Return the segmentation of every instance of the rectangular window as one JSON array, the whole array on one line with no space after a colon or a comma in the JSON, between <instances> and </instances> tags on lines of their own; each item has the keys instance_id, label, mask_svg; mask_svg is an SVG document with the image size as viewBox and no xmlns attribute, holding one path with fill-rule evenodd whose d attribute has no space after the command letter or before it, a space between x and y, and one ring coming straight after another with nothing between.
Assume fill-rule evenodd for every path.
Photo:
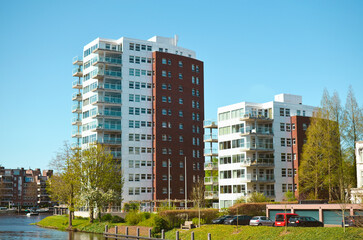
<instances>
[{"instance_id":1,"label":"rectangular window","mask_svg":"<svg viewBox=\"0 0 363 240\"><path fill-rule=\"evenodd\" d=\"M287 161L290 162L291 162L292 158L292 154L291 153L287 153Z\"/></svg>"},{"instance_id":2,"label":"rectangular window","mask_svg":"<svg viewBox=\"0 0 363 240\"><path fill-rule=\"evenodd\" d=\"M287 138L286 141L286 145L287 147L291 147L291 138Z\"/></svg>"},{"instance_id":3,"label":"rectangular window","mask_svg":"<svg viewBox=\"0 0 363 240\"><path fill-rule=\"evenodd\" d=\"M285 131L285 123L280 123L280 131Z\"/></svg>"},{"instance_id":4,"label":"rectangular window","mask_svg":"<svg viewBox=\"0 0 363 240\"><path fill-rule=\"evenodd\" d=\"M291 125L287 123L286 126L286 131L289 132L291 131Z\"/></svg>"},{"instance_id":5,"label":"rectangular window","mask_svg":"<svg viewBox=\"0 0 363 240\"><path fill-rule=\"evenodd\" d=\"M129 63L134 63L134 56L129 56Z\"/></svg>"},{"instance_id":6,"label":"rectangular window","mask_svg":"<svg viewBox=\"0 0 363 240\"><path fill-rule=\"evenodd\" d=\"M284 116L284 108L280 108L280 116Z\"/></svg>"},{"instance_id":7,"label":"rectangular window","mask_svg":"<svg viewBox=\"0 0 363 240\"><path fill-rule=\"evenodd\" d=\"M285 144L285 138L281 138L281 146L283 147L287 146Z\"/></svg>"},{"instance_id":8,"label":"rectangular window","mask_svg":"<svg viewBox=\"0 0 363 240\"><path fill-rule=\"evenodd\" d=\"M290 109L286 109L285 111L285 115L286 117L290 117Z\"/></svg>"},{"instance_id":9,"label":"rectangular window","mask_svg":"<svg viewBox=\"0 0 363 240\"><path fill-rule=\"evenodd\" d=\"M286 153L281 153L281 161L284 162L286 161Z\"/></svg>"},{"instance_id":10,"label":"rectangular window","mask_svg":"<svg viewBox=\"0 0 363 240\"><path fill-rule=\"evenodd\" d=\"M286 168L282 168L281 171L281 175L282 177L286 177Z\"/></svg>"}]
</instances>

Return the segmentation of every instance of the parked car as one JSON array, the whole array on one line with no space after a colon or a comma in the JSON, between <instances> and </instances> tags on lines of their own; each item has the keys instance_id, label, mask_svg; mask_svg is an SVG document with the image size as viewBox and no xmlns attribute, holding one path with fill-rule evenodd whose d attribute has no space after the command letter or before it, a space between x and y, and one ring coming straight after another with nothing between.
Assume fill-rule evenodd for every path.
<instances>
[{"instance_id":1,"label":"parked car","mask_svg":"<svg viewBox=\"0 0 363 240\"><path fill-rule=\"evenodd\" d=\"M296 216L294 217L290 217L288 224L288 226L295 227L324 227L324 223L319 221L312 217L304 216Z\"/></svg>"},{"instance_id":2,"label":"parked car","mask_svg":"<svg viewBox=\"0 0 363 240\"><path fill-rule=\"evenodd\" d=\"M275 222L271 220L265 216L255 216L250 220L249 225L254 226L272 226L274 223Z\"/></svg>"},{"instance_id":3,"label":"parked car","mask_svg":"<svg viewBox=\"0 0 363 240\"><path fill-rule=\"evenodd\" d=\"M219 218L215 219L212 220L212 224L223 224L225 220L230 219L228 218L232 218L235 216L231 215L226 215Z\"/></svg>"},{"instance_id":4,"label":"parked car","mask_svg":"<svg viewBox=\"0 0 363 240\"><path fill-rule=\"evenodd\" d=\"M298 214L290 213L277 213L275 216L275 222L273 226L277 226L275 227L281 226L285 226L285 223L287 223L291 217L295 216L299 216Z\"/></svg>"},{"instance_id":5,"label":"parked car","mask_svg":"<svg viewBox=\"0 0 363 240\"><path fill-rule=\"evenodd\" d=\"M251 216L243 215L238 215L240 216L235 216L232 218L228 219L224 221L224 224L233 225L237 225L237 219L238 221L238 225L249 225L249 223L252 217Z\"/></svg>"},{"instance_id":6,"label":"parked car","mask_svg":"<svg viewBox=\"0 0 363 240\"><path fill-rule=\"evenodd\" d=\"M363 216L357 215L353 215L355 216L349 216L345 217L345 226L348 227L362 227L363 225ZM343 226L343 220L342 222L342 228Z\"/></svg>"}]
</instances>

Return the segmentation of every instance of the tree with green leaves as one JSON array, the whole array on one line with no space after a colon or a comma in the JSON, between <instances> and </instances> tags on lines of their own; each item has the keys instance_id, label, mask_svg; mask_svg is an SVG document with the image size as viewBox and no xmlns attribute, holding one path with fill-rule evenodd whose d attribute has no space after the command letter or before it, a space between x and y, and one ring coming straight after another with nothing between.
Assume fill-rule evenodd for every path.
<instances>
[{"instance_id":1,"label":"tree with green leaves","mask_svg":"<svg viewBox=\"0 0 363 240\"><path fill-rule=\"evenodd\" d=\"M90 216L90 222L93 222L94 218L94 210L98 210L98 217L100 218L104 207L108 205L109 206L113 204L120 204L122 200L122 193L123 181L120 164L115 161L111 153L103 146L99 144L91 145L89 148L82 151L81 178L82 186L81 197L84 203L89 206Z\"/></svg>"},{"instance_id":2,"label":"tree with green leaves","mask_svg":"<svg viewBox=\"0 0 363 240\"><path fill-rule=\"evenodd\" d=\"M66 204L69 210L69 217L68 228L72 230L72 221L74 217L74 208L77 203L79 199L78 194L81 189L80 174L81 159L80 158L79 150L71 147L68 143L64 143L63 148L57 152L56 156L49 165L56 171L54 175L48 180L47 185L47 190L49 193L52 200L58 202L62 204Z\"/></svg>"},{"instance_id":3,"label":"tree with green leaves","mask_svg":"<svg viewBox=\"0 0 363 240\"><path fill-rule=\"evenodd\" d=\"M357 179L356 165L355 142L362 139L363 135L363 109L359 107L353 91L352 86L350 86L348 92L344 112L343 122L344 126L343 132L343 136L345 148L345 153L348 161L352 163L352 174L351 174L354 178L352 182L353 186L352 187L356 186Z\"/></svg>"},{"instance_id":4,"label":"tree with green leaves","mask_svg":"<svg viewBox=\"0 0 363 240\"><path fill-rule=\"evenodd\" d=\"M262 193L258 192L254 192L248 197L247 202L249 203L266 202L271 202L269 201L271 200Z\"/></svg>"}]
</instances>

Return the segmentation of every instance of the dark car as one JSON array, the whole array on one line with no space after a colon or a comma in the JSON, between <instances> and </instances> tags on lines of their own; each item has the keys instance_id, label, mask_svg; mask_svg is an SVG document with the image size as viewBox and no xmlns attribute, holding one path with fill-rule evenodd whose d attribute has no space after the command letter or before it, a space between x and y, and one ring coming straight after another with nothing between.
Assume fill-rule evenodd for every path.
<instances>
[{"instance_id":1,"label":"dark car","mask_svg":"<svg viewBox=\"0 0 363 240\"><path fill-rule=\"evenodd\" d=\"M212 224L223 224L225 220L230 219L228 218L232 218L235 216L231 215L226 215L219 218L215 219L212 220Z\"/></svg>"},{"instance_id":2,"label":"dark car","mask_svg":"<svg viewBox=\"0 0 363 240\"><path fill-rule=\"evenodd\" d=\"M355 215L353 216L351 216L345 217L345 226L348 227L362 227L363 225L363 216ZM343 226L343 220L342 222L342 228Z\"/></svg>"},{"instance_id":3,"label":"dark car","mask_svg":"<svg viewBox=\"0 0 363 240\"><path fill-rule=\"evenodd\" d=\"M288 226L295 227L324 227L324 223L319 221L312 217L304 216L299 216L295 217L290 217L288 224Z\"/></svg>"},{"instance_id":4,"label":"dark car","mask_svg":"<svg viewBox=\"0 0 363 240\"><path fill-rule=\"evenodd\" d=\"M249 225L249 223L252 218L251 216L244 215L240 215L238 216L234 216L233 218L225 220L224 223L224 224L233 225L237 225L237 221L238 223L238 225Z\"/></svg>"}]
</instances>

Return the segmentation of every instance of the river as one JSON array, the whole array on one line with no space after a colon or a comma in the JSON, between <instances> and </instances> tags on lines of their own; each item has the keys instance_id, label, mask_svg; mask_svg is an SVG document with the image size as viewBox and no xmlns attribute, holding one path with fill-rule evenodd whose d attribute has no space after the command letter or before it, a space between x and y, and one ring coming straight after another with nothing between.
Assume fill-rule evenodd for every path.
<instances>
[{"instance_id":1,"label":"river","mask_svg":"<svg viewBox=\"0 0 363 240\"><path fill-rule=\"evenodd\" d=\"M50 215L43 215L27 217L26 215L0 215L0 240L35 240L42 239L69 240L103 240L105 239L102 235L98 234L85 233L77 232L71 232L61 231L39 227L35 225L30 225L31 223L35 223Z\"/></svg>"}]
</instances>

